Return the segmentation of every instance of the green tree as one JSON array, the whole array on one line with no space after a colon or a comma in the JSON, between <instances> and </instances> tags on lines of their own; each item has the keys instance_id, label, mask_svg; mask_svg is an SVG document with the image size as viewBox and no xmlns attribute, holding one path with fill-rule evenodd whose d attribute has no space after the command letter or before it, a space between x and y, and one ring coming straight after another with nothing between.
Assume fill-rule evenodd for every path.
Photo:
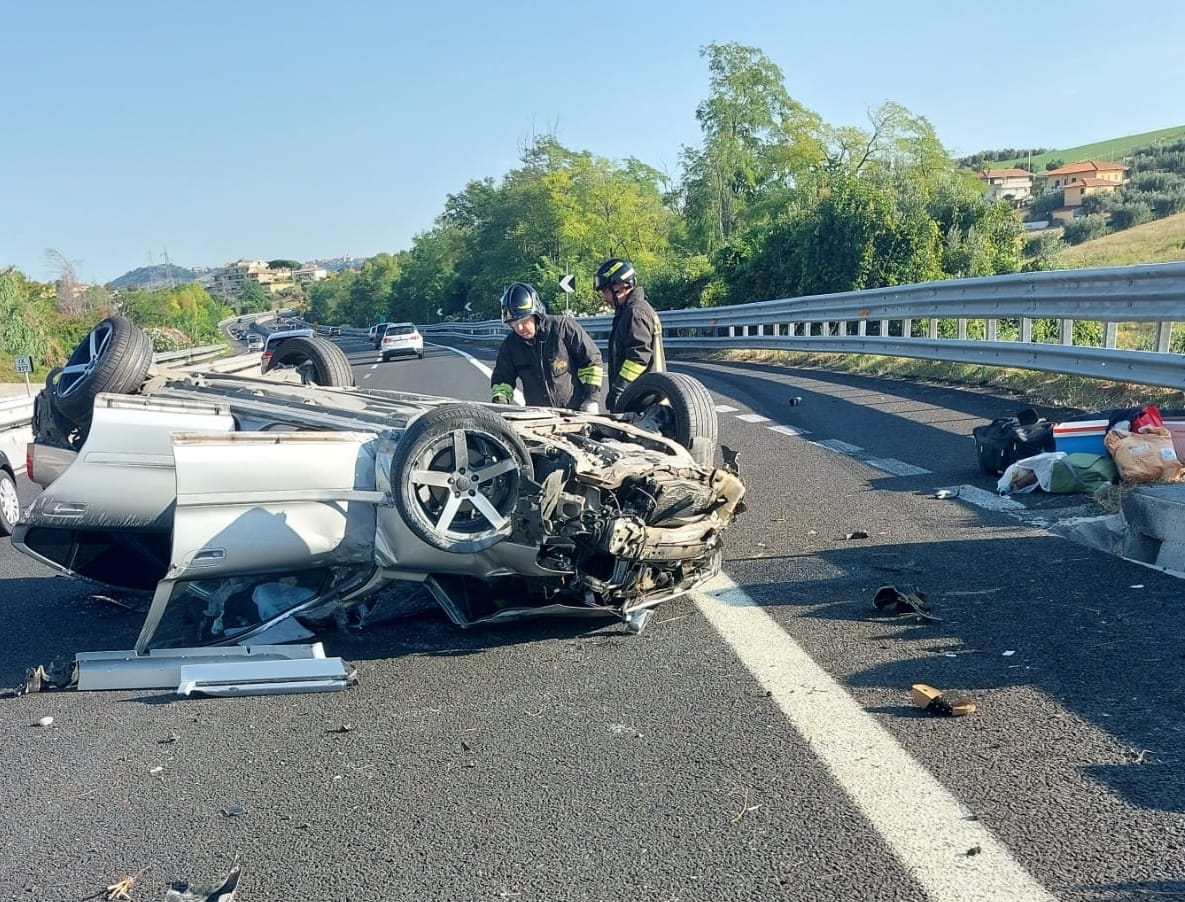
<instances>
[{"instance_id":1,"label":"green tree","mask_svg":"<svg viewBox=\"0 0 1185 902\"><path fill-rule=\"evenodd\" d=\"M273 308L271 296L258 282L251 280L246 280L240 289L238 295L238 306L243 312L250 313L262 312Z\"/></svg>"},{"instance_id":2,"label":"green tree","mask_svg":"<svg viewBox=\"0 0 1185 902\"><path fill-rule=\"evenodd\" d=\"M34 357L35 365L41 366L51 349L48 332L49 292L38 289L42 287L31 283L17 270L10 268L0 272L0 353L7 362L17 355Z\"/></svg>"},{"instance_id":3,"label":"green tree","mask_svg":"<svg viewBox=\"0 0 1185 902\"><path fill-rule=\"evenodd\" d=\"M364 262L356 277L351 280L347 295L336 311L338 317L348 322L371 323L387 319L390 314L389 303L393 287L399 277L400 265L396 257L386 253L381 253Z\"/></svg>"},{"instance_id":4,"label":"green tree","mask_svg":"<svg viewBox=\"0 0 1185 902\"><path fill-rule=\"evenodd\" d=\"M733 43L713 44L701 48L700 55L707 58L710 76L708 97L697 106L696 116L704 136L701 149L683 149L683 211L693 247L711 254L747 223L746 213L768 186L787 186L823 159L822 120L788 95L781 70L758 49Z\"/></svg>"},{"instance_id":5,"label":"green tree","mask_svg":"<svg viewBox=\"0 0 1185 902\"><path fill-rule=\"evenodd\" d=\"M366 319L355 320L350 316L348 300L352 283L357 276L357 270L347 269L329 274L327 278L311 285L308 291L306 316L310 321L324 323L347 323L356 326L369 325Z\"/></svg>"}]
</instances>

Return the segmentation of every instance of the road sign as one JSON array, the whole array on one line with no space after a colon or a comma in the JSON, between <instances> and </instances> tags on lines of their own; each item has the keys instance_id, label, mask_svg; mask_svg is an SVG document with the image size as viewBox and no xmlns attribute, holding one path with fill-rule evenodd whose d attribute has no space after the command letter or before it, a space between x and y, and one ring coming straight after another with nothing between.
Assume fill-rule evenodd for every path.
<instances>
[{"instance_id":1,"label":"road sign","mask_svg":"<svg viewBox=\"0 0 1185 902\"><path fill-rule=\"evenodd\" d=\"M443 316L443 310L442 308L438 308L436 312L437 316L439 317Z\"/></svg>"},{"instance_id":2,"label":"road sign","mask_svg":"<svg viewBox=\"0 0 1185 902\"><path fill-rule=\"evenodd\" d=\"M32 358L29 356L18 356L14 358L15 362L15 371L18 373L30 373L33 371Z\"/></svg>"},{"instance_id":3,"label":"road sign","mask_svg":"<svg viewBox=\"0 0 1185 902\"><path fill-rule=\"evenodd\" d=\"M565 274L559 281L559 286L564 292L569 293L574 292L574 282L575 276L572 274Z\"/></svg>"},{"instance_id":4,"label":"road sign","mask_svg":"<svg viewBox=\"0 0 1185 902\"><path fill-rule=\"evenodd\" d=\"M472 310L471 306L471 302L467 302L464 306L464 310L467 312L471 312Z\"/></svg>"}]
</instances>

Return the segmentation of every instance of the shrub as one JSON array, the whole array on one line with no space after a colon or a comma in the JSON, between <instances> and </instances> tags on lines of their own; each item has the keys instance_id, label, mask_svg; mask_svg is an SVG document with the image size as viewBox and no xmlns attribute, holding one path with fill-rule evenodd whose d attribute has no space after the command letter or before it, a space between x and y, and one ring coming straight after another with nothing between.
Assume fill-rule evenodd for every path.
<instances>
[{"instance_id":1,"label":"shrub","mask_svg":"<svg viewBox=\"0 0 1185 902\"><path fill-rule=\"evenodd\" d=\"M1107 234L1108 230L1106 218L1101 213L1075 218L1067 222L1063 230L1063 238L1069 245L1075 245Z\"/></svg>"},{"instance_id":2,"label":"shrub","mask_svg":"<svg viewBox=\"0 0 1185 902\"><path fill-rule=\"evenodd\" d=\"M1049 219L1052 211L1063 205L1063 193L1059 191L1043 194L1035 199L1029 209L1029 219L1034 220Z\"/></svg>"},{"instance_id":3,"label":"shrub","mask_svg":"<svg viewBox=\"0 0 1185 902\"><path fill-rule=\"evenodd\" d=\"M1025 242L1024 253L1026 260L1024 268L1028 272L1047 270L1056 268L1056 261L1058 254L1064 249L1065 244L1062 240L1060 231L1051 229L1030 235Z\"/></svg>"},{"instance_id":4,"label":"shrub","mask_svg":"<svg viewBox=\"0 0 1185 902\"><path fill-rule=\"evenodd\" d=\"M1147 195L1146 198L1158 218L1185 211L1185 188L1172 191Z\"/></svg>"},{"instance_id":5,"label":"shrub","mask_svg":"<svg viewBox=\"0 0 1185 902\"><path fill-rule=\"evenodd\" d=\"M1111 212L1109 223L1113 230L1123 230L1152 220L1154 216L1152 206L1140 200L1116 206Z\"/></svg>"},{"instance_id":6,"label":"shrub","mask_svg":"<svg viewBox=\"0 0 1185 902\"><path fill-rule=\"evenodd\" d=\"M1150 171L1137 174L1132 177L1125 187L1125 192L1162 192L1185 187L1185 177L1173 172L1161 171Z\"/></svg>"}]
</instances>

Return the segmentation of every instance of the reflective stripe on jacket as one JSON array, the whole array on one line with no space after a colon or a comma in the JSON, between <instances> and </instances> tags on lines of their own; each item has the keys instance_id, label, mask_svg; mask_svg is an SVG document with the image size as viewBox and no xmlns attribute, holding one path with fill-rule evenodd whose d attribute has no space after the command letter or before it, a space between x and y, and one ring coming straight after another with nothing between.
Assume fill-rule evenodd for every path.
<instances>
[{"instance_id":1,"label":"reflective stripe on jacket","mask_svg":"<svg viewBox=\"0 0 1185 902\"><path fill-rule=\"evenodd\" d=\"M612 410L620 395L629 384L648 371L665 371L665 358L662 342L662 327L659 317L647 300L643 289L637 285L615 312L611 330L607 357L610 383L608 402Z\"/></svg>"},{"instance_id":2,"label":"reflective stripe on jacket","mask_svg":"<svg viewBox=\"0 0 1185 902\"><path fill-rule=\"evenodd\" d=\"M576 320L568 316L537 315L538 326L535 338L528 342L512 332L501 344L491 378L491 392L493 400L509 402L512 398L515 384L521 380L525 402L529 405L577 409L589 401L599 401L603 378L601 354L592 340Z\"/></svg>"}]
</instances>

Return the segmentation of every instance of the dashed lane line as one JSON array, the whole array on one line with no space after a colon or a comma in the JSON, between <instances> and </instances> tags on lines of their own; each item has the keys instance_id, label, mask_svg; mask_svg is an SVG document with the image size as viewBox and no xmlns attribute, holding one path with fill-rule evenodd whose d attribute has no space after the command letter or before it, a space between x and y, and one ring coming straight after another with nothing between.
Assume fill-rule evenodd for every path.
<instances>
[{"instance_id":1,"label":"dashed lane line","mask_svg":"<svg viewBox=\"0 0 1185 902\"><path fill-rule=\"evenodd\" d=\"M803 436L811 434L808 430L797 427L782 425L766 426L770 431L785 435L794 436Z\"/></svg>"},{"instance_id":2,"label":"dashed lane line","mask_svg":"<svg viewBox=\"0 0 1185 902\"><path fill-rule=\"evenodd\" d=\"M930 474L932 471L892 458L878 458L876 459L863 459L863 462L875 468L895 475L904 477Z\"/></svg>"},{"instance_id":3,"label":"dashed lane line","mask_svg":"<svg viewBox=\"0 0 1185 902\"><path fill-rule=\"evenodd\" d=\"M813 443L838 453L851 455L863 453L864 449L858 446L835 439L821 439Z\"/></svg>"},{"instance_id":4,"label":"dashed lane line","mask_svg":"<svg viewBox=\"0 0 1185 902\"><path fill-rule=\"evenodd\" d=\"M760 683L908 872L923 888L931 902L1051 902L1056 900L1016 861L997 837L929 773L756 603L723 573L691 596L701 612Z\"/></svg>"},{"instance_id":5,"label":"dashed lane line","mask_svg":"<svg viewBox=\"0 0 1185 902\"><path fill-rule=\"evenodd\" d=\"M748 414L738 414L736 418L745 422L752 423L758 423L769 422L771 418L758 414L750 413Z\"/></svg>"}]
</instances>

